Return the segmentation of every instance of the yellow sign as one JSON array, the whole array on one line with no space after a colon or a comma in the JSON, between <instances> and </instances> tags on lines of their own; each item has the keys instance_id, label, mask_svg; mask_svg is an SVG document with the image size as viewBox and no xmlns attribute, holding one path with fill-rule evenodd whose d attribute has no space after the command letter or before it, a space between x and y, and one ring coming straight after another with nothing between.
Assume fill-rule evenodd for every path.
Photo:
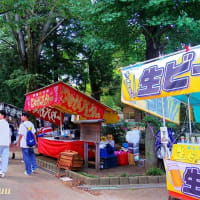
<instances>
[{"instance_id":1,"label":"yellow sign","mask_svg":"<svg viewBox=\"0 0 200 200\"><path fill-rule=\"evenodd\" d=\"M175 192L180 199L200 199L199 181L200 175L200 165L191 164L187 163L170 160L164 160L166 172L167 183L167 187L168 191Z\"/></svg>"},{"instance_id":2,"label":"yellow sign","mask_svg":"<svg viewBox=\"0 0 200 200\"><path fill-rule=\"evenodd\" d=\"M160 58L153 62L149 62L145 64L137 64L120 69L123 77L122 84L122 89L125 100L128 101L140 100L173 96L192 93L200 91L199 87L196 86L200 84L200 47L196 47L187 52L183 52L175 54L171 56L167 56Z\"/></svg>"},{"instance_id":3,"label":"yellow sign","mask_svg":"<svg viewBox=\"0 0 200 200\"><path fill-rule=\"evenodd\" d=\"M171 160L187 163L196 164L200 164L200 145L194 144L174 144L173 147L171 158Z\"/></svg>"}]
</instances>

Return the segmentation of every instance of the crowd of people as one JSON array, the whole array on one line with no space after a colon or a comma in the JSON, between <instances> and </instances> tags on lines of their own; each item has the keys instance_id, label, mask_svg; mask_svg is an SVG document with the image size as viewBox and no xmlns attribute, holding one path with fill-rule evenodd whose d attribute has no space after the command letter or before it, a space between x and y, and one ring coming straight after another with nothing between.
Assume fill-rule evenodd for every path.
<instances>
[{"instance_id":1,"label":"crowd of people","mask_svg":"<svg viewBox=\"0 0 200 200\"><path fill-rule=\"evenodd\" d=\"M9 125L9 120L6 115L6 113L4 110L0 110L0 131L1 135L0 146L0 176L1 178L5 177L6 173L8 169L8 164L10 152L10 146L12 149L12 146L16 145L16 147L21 148L22 153L23 157L23 161L25 166L25 170L24 174L28 176L29 176L37 170L36 157L35 159L34 147L31 147L27 146L26 140L27 136L27 131L30 129L34 136L36 142L36 130L33 124L29 119L29 114L26 112L22 112L21 118L21 122L19 126L18 132L16 134L16 131L11 123ZM15 153L13 150L12 155L12 159L15 159Z\"/></svg>"}]
</instances>

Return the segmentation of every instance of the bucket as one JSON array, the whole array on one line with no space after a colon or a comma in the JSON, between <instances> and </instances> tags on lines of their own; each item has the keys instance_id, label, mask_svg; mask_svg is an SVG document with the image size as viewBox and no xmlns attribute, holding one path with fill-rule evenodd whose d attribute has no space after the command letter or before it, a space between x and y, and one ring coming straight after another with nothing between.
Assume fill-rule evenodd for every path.
<instances>
[{"instance_id":1,"label":"bucket","mask_svg":"<svg viewBox=\"0 0 200 200\"><path fill-rule=\"evenodd\" d=\"M118 161L118 165L128 165L128 153L126 152L120 151L116 151L115 153L117 156Z\"/></svg>"}]
</instances>

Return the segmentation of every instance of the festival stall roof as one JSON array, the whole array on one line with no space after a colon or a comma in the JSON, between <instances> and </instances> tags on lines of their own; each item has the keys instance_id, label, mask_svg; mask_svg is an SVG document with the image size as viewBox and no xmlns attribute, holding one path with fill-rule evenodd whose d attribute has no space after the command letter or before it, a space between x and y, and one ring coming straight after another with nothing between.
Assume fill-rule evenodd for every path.
<instances>
[{"instance_id":1,"label":"festival stall roof","mask_svg":"<svg viewBox=\"0 0 200 200\"><path fill-rule=\"evenodd\" d=\"M40 118L55 124L59 125L63 123L64 117L64 113L74 114L75 115L79 115L81 119L85 120L92 119L104 119L106 123L117 123L119 119L118 118L118 112L109 107L103 104L91 97L64 83L64 82L60 81L60 82L55 83L34 91L26 94L26 97L24 110Z\"/></svg>"}]
</instances>

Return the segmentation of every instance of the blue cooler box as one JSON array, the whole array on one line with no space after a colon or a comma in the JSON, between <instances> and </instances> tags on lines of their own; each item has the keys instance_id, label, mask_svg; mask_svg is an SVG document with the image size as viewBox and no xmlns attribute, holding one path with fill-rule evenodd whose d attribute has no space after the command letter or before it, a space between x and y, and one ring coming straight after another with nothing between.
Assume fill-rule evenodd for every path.
<instances>
[{"instance_id":1,"label":"blue cooler box","mask_svg":"<svg viewBox=\"0 0 200 200\"><path fill-rule=\"evenodd\" d=\"M113 157L105 158L101 158L100 163L100 168L103 169L112 168L117 166L117 157L115 154Z\"/></svg>"}]
</instances>

